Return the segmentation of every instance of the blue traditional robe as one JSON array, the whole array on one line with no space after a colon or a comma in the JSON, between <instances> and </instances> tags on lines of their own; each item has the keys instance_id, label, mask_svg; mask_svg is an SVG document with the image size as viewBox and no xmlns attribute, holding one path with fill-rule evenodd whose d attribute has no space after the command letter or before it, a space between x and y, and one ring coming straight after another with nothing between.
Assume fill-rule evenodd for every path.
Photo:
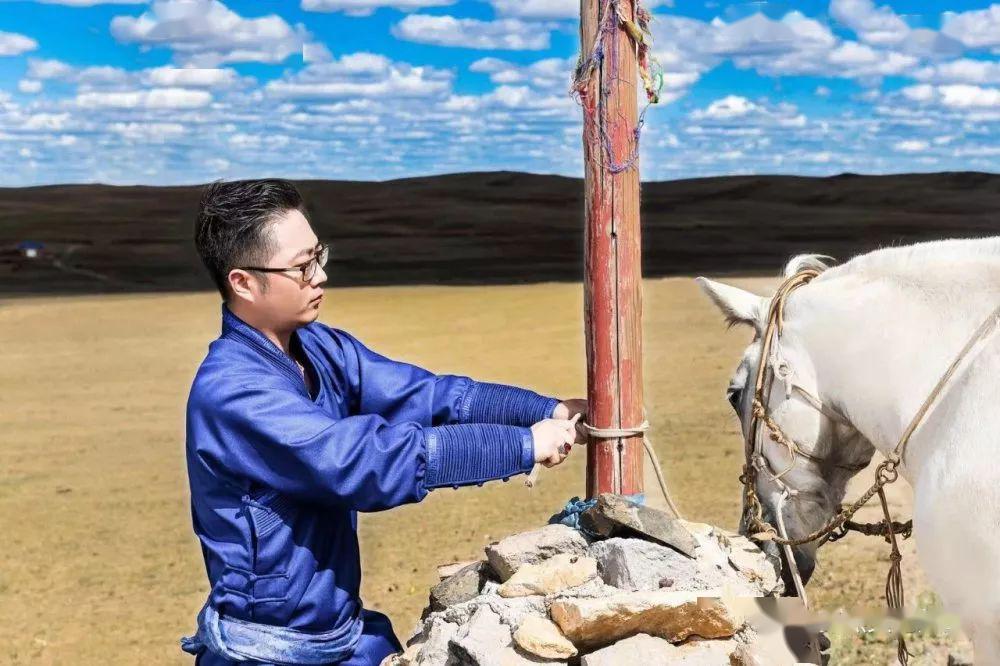
<instances>
[{"instance_id":1,"label":"blue traditional robe","mask_svg":"<svg viewBox=\"0 0 1000 666\"><path fill-rule=\"evenodd\" d=\"M335 635L346 646L362 624L361 571L357 533L357 511L377 511L422 500L434 487L477 484L530 471L534 462L530 425L551 415L558 401L521 388L476 381L460 375L436 375L412 364L391 360L369 349L348 333L314 321L292 333L290 345L313 381L311 394L294 360L260 332L222 305L222 335L212 342L194 380L187 405L187 458L194 530L200 540L211 589L206 606L217 616L232 622L228 631L234 643L241 627L265 625L285 628L320 641Z\"/></svg>"}]
</instances>

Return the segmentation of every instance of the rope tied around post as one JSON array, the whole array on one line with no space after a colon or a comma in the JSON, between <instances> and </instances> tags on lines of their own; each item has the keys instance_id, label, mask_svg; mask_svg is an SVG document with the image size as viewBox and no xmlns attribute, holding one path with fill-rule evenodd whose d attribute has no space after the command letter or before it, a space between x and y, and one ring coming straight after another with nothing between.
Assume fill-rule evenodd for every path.
<instances>
[{"instance_id":1,"label":"rope tied around post","mask_svg":"<svg viewBox=\"0 0 1000 666\"><path fill-rule=\"evenodd\" d=\"M582 421L578 422L577 426L587 432L588 436L594 439L617 439L642 436L642 443L653 467L660 488L667 506L676 518L682 518L680 512L670 494L659 462L647 433L650 429L649 420L644 418L643 422L636 426L630 427L606 428L599 428ZM537 464L525 481L525 486L532 487L537 483L538 466Z\"/></svg>"},{"instance_id":2,"label":"rope tied around post","mask_svg":"<svg viewBox=\"0 0 1000 666\"><path fill-rule=\"evenodd\" d=\"M635 20L630 19L622 11L619 0L605 0L602 6L602 15L595 39L588 55L581 54L575 70L570 92L581 104L586 114L592 118L599 109L601 116L598 125L606 158L606 167L609 173L617 174L632 168L638 160L641 131L644 124L645 114L650 105L658 103L664 80L662 68L650 52L652 41L649 25L652 15L636 0L635 5ZM611 140L607 132L607 91L598 83L599 94L596 106L588 97L588 89L592 77L607 60L611 78L618 78L618 53L614 30L621 26L634 45L639 66L639 72L647 98L647 103L640 113L633 134L633 148L628 157L621 162L616 162L613 155Z\"/></svg>"}]
</instances>

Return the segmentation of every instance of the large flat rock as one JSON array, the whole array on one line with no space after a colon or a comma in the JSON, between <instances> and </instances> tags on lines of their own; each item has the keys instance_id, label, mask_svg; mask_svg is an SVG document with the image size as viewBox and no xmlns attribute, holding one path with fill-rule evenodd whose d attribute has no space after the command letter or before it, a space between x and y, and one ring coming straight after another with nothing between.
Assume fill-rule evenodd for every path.
<instances>
[{"instance_id":1,"label":"large flat rock","mask_svg":"<svg viewBox=\"0 0 1000 666\"><path fill-rule=\"evenodd\" d=\"M624 536L639 537L657 542L670 547L691 558L695 557L698 544L694 537L685 526L685 522L657 509L637 504L619 495L606 493L599 496L595 505L580 514L580 524L582 528L604 537Z\"/></svg>"},{"instance_id":2,"label":"large flat rock","mask_svg":"<svg viewBox=\"0 0 1000 666\"><path fill-rule=\"evenodd\" d=\"M641 633L666 639L674 643L683 641L693 636L704 638L727 638L733 636L743 624L743 619L721 600L691 592L662 591L626 593L603 598L583 599L564 599L553 601L549 609L551 617L566 636L579 648L599 647Z\"/></svg>"},{"instance_id":3,"label":"large flat rock","mask_svg":"<svg viewBox=\"0 0 1000 666\"><path fill-rule=\"evenodd\" d=\"M538 529L510 536L486 547L485 552L490 565L501 581L505 582L524 564L536 564L558 554L587 555L587 541L577 530L562 524L550 524Z\"/></svg>"}]
</instances>

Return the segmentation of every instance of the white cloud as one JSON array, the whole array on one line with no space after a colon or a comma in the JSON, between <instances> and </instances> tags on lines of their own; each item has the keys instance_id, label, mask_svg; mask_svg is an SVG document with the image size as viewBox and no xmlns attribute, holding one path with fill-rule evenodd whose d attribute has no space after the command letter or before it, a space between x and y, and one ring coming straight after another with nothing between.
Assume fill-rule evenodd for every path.
<instances>
[{"instance_id":1,"label":"white cloud","mask_svg":"<svg viewBox=\"0 0 1000 666\"><path fill-rule=\"evenodd\" d=\"M716 66L726 58L730 58L735 66L742 69L752 69L765 76L808 75L870 80L889 75L902 75L919 63L920 58L902 52L877 49L865 44L837 39L828 26L793 10L779 20L774 20L758 13L731 23L716 19L709 23L678 17L664 17L653 22L655 54L667 70L704 72Z\"/></svg>"},{"instance_id":2,"label":"white cloud","mask_svg":"<svg viewBox=\"0 0 1000 666\"><path fill-rule=\"evenodd\" d=\"M876 7L872 0L831 0L829 10L832 17L839 22L854 31L863 42L881 46L891 46L900 43L907 35L911 28L887 5Z\"/></svg>"},{"instance_id":3,"label":"white cloud","mask_svg":"<svg viewBox=\"0 0 1000 666\"><path fill-rule=\"evenodd\" d=\"M26 117L17 129L28 131L60 131L66 128L71 120L71 115L68 113L37 113Z\"/></svg>"},{"instance_id":4,"label":"white cloud","mask_svg":"<svg viewBox=\"0 0 1000 666\"><path fill-rule=\"evenodd\" d=\"M352 16L369 16L376 10L382 8L391 8L403 11L412 11L428 7L452 6L457 0L302 0L301 8L308 11L325 12L343 12Z\"/></svg>"},{"instance_id":5,"label":"white cloud","mask_svg":"<svg viewBox=\"0 0 1000 666\"><path fill-rule=\"evenodd\" d=\"M296 53L300 53L309 35L301 25L293 28L280 16L273 14L257 18L245 18L230 10L218 0L154 0L150 9L138 17L116 16L111 23L111 33L119 42L139 44L146 47L164 46L173 50L177 59L182 63L207 67L224 63L247 62L279 63Z\"/></svg>"},{"instance_id":6,"label":"white cloud","mask_svg":"<svg viewBox=\"0 0 1000 666\"><path fill-rule=\"evenodd\" d=\"M825 98L829 97L832 93L830 88L826 86L820 85L814 90L814 94L819 97Z\"/></svg>"},{"instance_id":7,"label":"white cloud","mask_svg":"<svg viewBox=\"0 0 1000 666\"><path fill-rule=\"evenodd\" d=\"M808 121L794 104L784 103L773 105L762 101L756 102L740 95L728 95L710 103L706 108L693 111L689 117L706 125L716 125L724 127L737 126L738 134L759 134L758 127L785 128L803 128Z\"/></svg>"},{"instance_id":8,"label":"white cloud","mask_svg":"<svg viewBox=\"0 0 1000 666\"><path fill-rule=\"evenodd\" d=\"M83 90L124 88L134 89L140 86L152 88L187 88L232 89L251 85L255 79L240 76L233 68L201 68L187 67L183 68L167 66L136 70L129 70L107 66L94 66L78 68L58 60L29 59L27 77L37 80L58 80L76 84Z\"/></svg>"},{"instance_id":9,"label":"white cloud","mask_svg":"<svg viewBox=\"0 0 1000 666\"><path fill-rule=\"evenodd\" d=\"M31 58L28 62L28 69L27 73L28 77L36 79L60 79L74 72L73 67L61 61L52 59L39 59Z\"/></svg>"},{"instance_id":10,"label":"white cloud","mask_svg":"<svg viewBox=\"0 0 1000 666\"><path fill-rule=\"evenodd\" d=\"M106 126L108 130L124 138L135 142L164 141L177 138L185 134L185 127L179 123L161 122L113 122Z\"/></svg>"},{"instance_id":11,"label":"white cloud","mask_svg":"<svg viewBox=\"0 0 1000 666\"><path fill-rule=\"evenodd\" d=\"M903 88L901 92L906 99L923 104L933 104L952 109L979 109L1000 110L1000 88L979 86L968 84L957 84L941 85L919 84Z\"/></svg>"},{"instance_id":12,"label":"white cloud","mask_svg":"<svg viewBox=\"0 0 1000 666\"><path fill-rule=\"evenodd\" d=\"M965 58L926 66L919 69L913 73L913 78L922 81L937 83L963 83L986 84L1000 84L1000 62L996 61Z\"/></svg>"},{"instance_id":13,"label":"white cloud","mask_svg":"<svg viewBox=\"0 0 1000 666\"><path fill-rule=\"evenodd\" d=\"M186 87L219 89L234 87L239 84L240 77L236 71L230 68L180 68L165 66L142 71L142 78L150 85L156 87Z\"/></svg>"},{"instance_id":14,"label":"white cloud","mask_svg":"<svg viewBox=\"0 0 1000 666\"><path fill-rule=\"evenodd\" d=\"M445 94L450 91L453 75L450 71L427 67L416 67L406 63L393 62L384 56L370 53L355 53L327 63L310 64L298 72L268 82L263 90L274 98L312 100L323 100L356 97L424 97Z\"/></svg>"},{"instance_id":15,"label":"white cloud","mask_svg":"<svg viewBox=\"0 0 1000 666\"><path fill-rule=\"evenodd\" d=\"M926 151L929 147L929 142L922 140L905 140L894 143L893 149L899 152L907 152L909 153Z\"/></svg>"},{"instance_id":16,"label":"white cloud","mask_svg":"<svg viewBox=\"0 0 1000 666\"><path fill-rule=\"evenodd\" d=\"M729 95L725 97L714 101L705 109L696 111L691 116L696 119L731 119L745 116L760 108L748 99L744 97L736 95Z\"/></svg>"},{"instance_id":17,"label":"white cloud","mask_svg":"<svg viewBox=\"0 0 1000 666\"><path fill-rule=\"evenodd\" d=\"M947 35L960 41L970 48L983 49L993 49L994 53L1000 52L1000 2L982 10L974 10L960 13L950 12L945 12L942 19L942 32Z\"/></svg>"},{"instance_id":18,"label":"white cloud","mask_svg":"<svg viewBox=\"0 0 1000 666\"><path fill-rule=\"evenodd\" d=\"M23 79L18 82L18 90L23 93L28 94L36 94L42 91L43 85L41 81L30 79Z\"/></svg>"},{"instance_id":19,"label":"white cloud","mask_svg":"<svg viewBox=\"0 0 1000 666\"><path fill-rule=\"evenodd\" d=\"M836 39L829 28L812 19L808 18L794 10L777 22L759 13L732 23L725 23L716 18L712 25L714 29L710 49L712 53L722 56L755 56L827 49L835 43Z\"/></svg>"},{"instance_id":20,"label":"white cloud","mask_svg":"<svg viewBox=\"0 0 1000 666\"><path fill-rule=\"evenodd\" d=\"M38 43L32 38L17 33L5 32L0 31L0 56L14 56L38 49Z\"/></svg>"},{"instance_id":21,"label":"white cloud","mask_svg":"<svg viewBox=\"0 0 1000 666\"><path fill-rule=\"evenodd\" d=\"M530 23L517 19L502 19L487 21L449 16L436 16L416 14L408 16L392 27L392 34L400 39L427 44L478 49L519 50L539 50L549 48L551 27L544 24Z\"/></svg>"},{"instance_id":22,"label":"white cloud","mask_svg":"<svg viewBox=\"0 0 1000 666\"><path fill-rule=\"evenodd\" d=\"M831 51L828 57L828 62L835 66L845 68L841 70L848 76L854 76L858 77L871 76L898 75L911 68L919 62L917 58L899 53L876 50L867 45L854 42L846 42Z\"/></svg>"},{"instance_id":23,"label":"white cloud","mask_svg":"<svg viewBox=\"0 0 1000 666\"><path fill-rule=\"evenodd\" d=\"M206 91L175 88L164 88L147 90L95 92L79 93L76 98L76 104L82 108L155 109L189 109L203 107L211 103L212 95Z\"/></svg>"},{"instance_id":24,"label":"white cloud","mask_svg":"<svg viewBox=\"0 0 1000 666\"><path fill-rule=\"evenodd\" d=\"M960 55L965 51L965 47L960 41L937 31L922 28L910 30L906 36L895 45L895 49L911 55L929 58L952 57Z\"/></svg>"},{"instance_id":25,"label":"white cloud","mask_svg":"<svg viewBox=\"0 0 1000 666\"><path fill-rule=\"evenodd\" d=\"M489 74L490 79L494 84L509 85L525 84L539 89L568 88L577 58L548 58L526 65L520 65L493 57L489 57L475 61L469 67L469 71Z\"/></svg>"},{"instance_id":26,"label":"white cloud","mask_svg":"<svg viewBox=\"0 0 1000 666\"><path fill-rule=\"evenodd\" d=\"M936 87L928 84L909 86L902 89L902 94L907 98L913 101L920 102L928 102L934 99Z\"/></svg>"},{"instance_id":27,"label":"white cloud","mask_svg":"<svg viewBox=\"0 0 1000 666\"><path fill-rule=\"evenodd\" d=\"M960 109L973 108L986 108L1000 110L1000 88L984 87L966 84L938 85L938 91L942 104L947 107Z\"/></svg>"}]
</instances>

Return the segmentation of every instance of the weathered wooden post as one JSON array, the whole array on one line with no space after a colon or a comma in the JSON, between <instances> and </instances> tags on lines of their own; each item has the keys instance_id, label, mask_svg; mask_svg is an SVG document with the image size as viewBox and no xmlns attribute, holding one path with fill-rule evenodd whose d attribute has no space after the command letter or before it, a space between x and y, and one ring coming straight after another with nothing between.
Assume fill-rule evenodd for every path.
<instances>
[{"instance_id":1,"label":"weathered wooden post","mask_svg":"<svg viewBox=\"0 0 1000 666\"><path fill-rule=\"evenodd\" d=\"M581 66L577 78L577 89L584 112L583 140L585 163L585 314L589 423L593 428L610 429L634 428L643 422L641 263L640 220L640 180L637 157L637 44L619 17L637 23L635 0L581 0ZM616 438L591 437L587 447L587 498L606 492L626 494L643 493L642 433Z\"/></svg>"}]
</instances>

